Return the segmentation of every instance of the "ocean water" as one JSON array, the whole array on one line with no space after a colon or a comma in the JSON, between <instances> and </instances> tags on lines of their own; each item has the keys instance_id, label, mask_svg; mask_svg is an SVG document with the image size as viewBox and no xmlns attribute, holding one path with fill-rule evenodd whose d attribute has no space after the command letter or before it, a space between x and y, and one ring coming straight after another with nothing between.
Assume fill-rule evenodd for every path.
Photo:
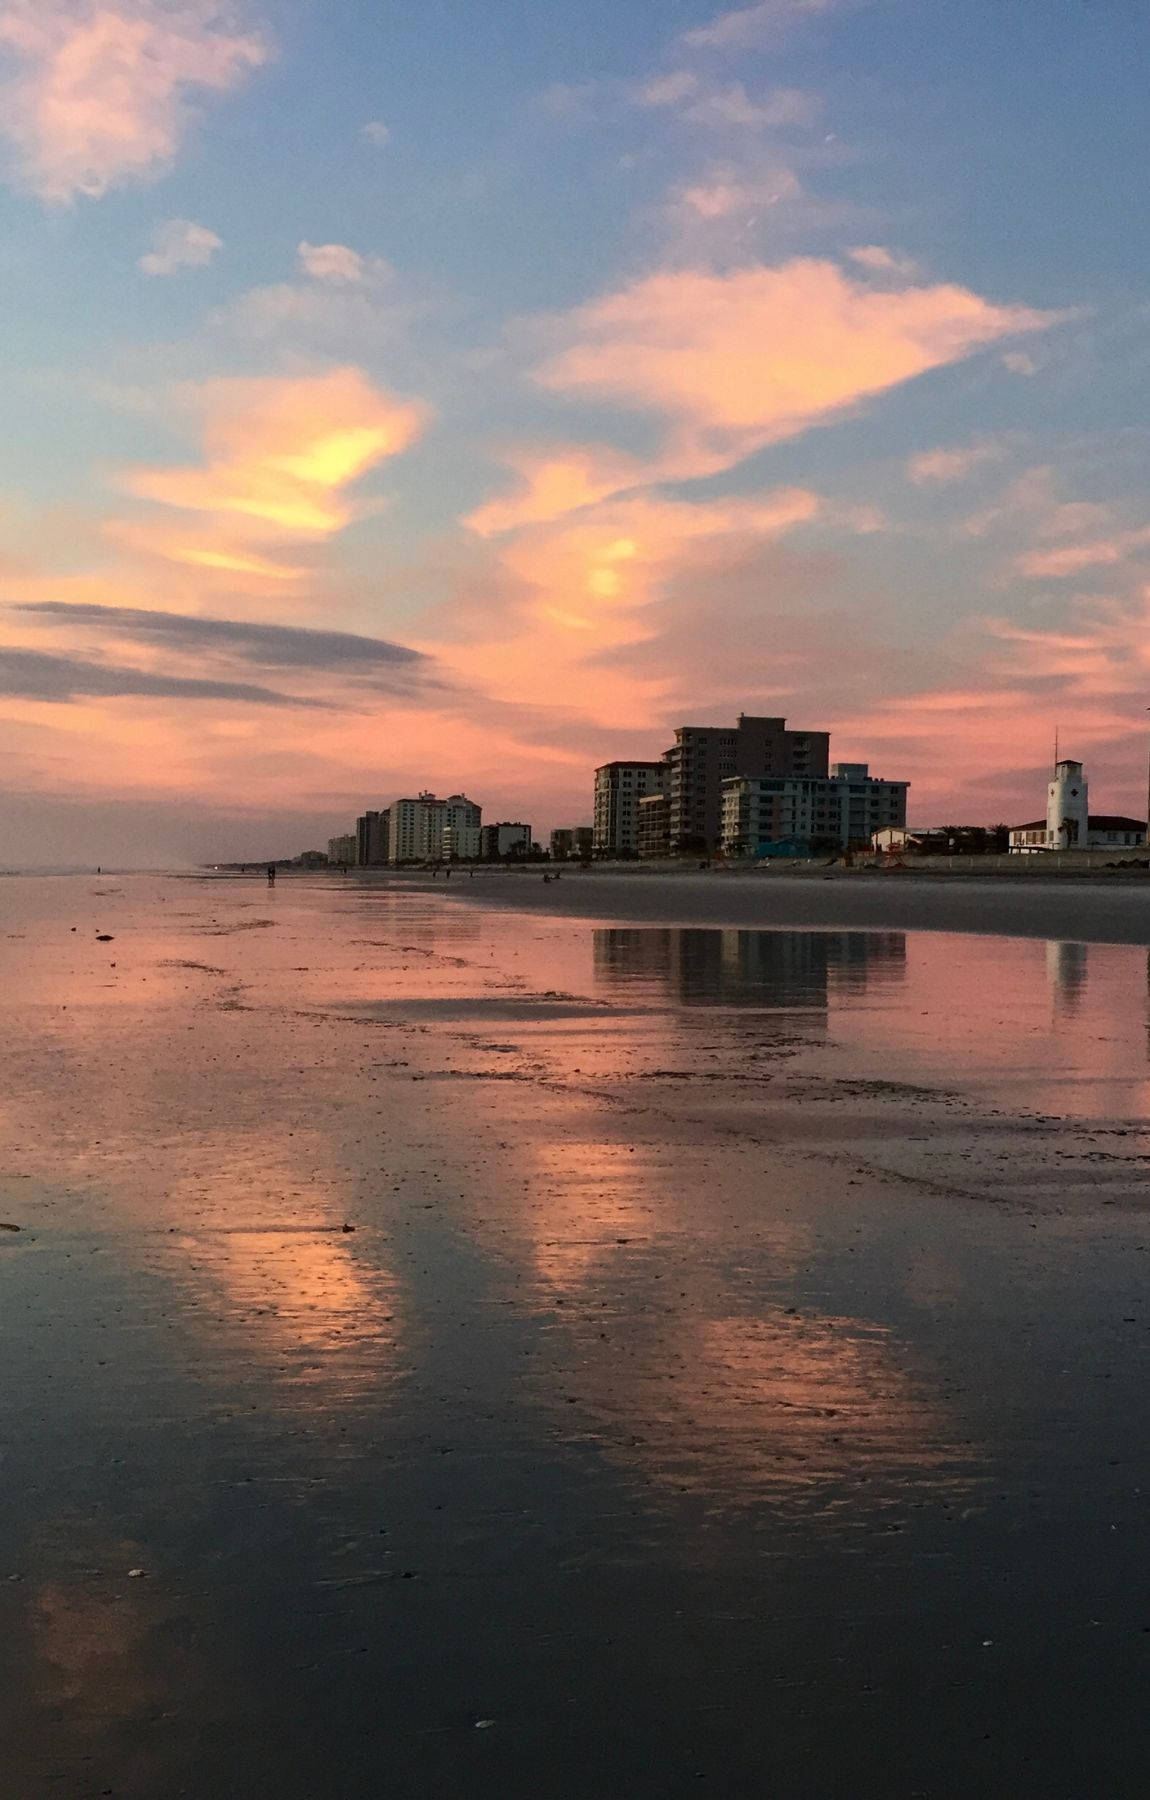
<instances>
[{"instance_id":1,"label":"ocean water","mask_svg":"<svg viewBox=\"0 0 1150 1800\"><path fill-rule=\"evenodd\" d=\"M900 893L894 917L780 922L700 921L699 888L533 890L529 909L506 883L81 876L0 881L0 1498L0 1723L12 1796L526 1797L1140 1795L1148 1736L1138 1696L1150 1653L1146 1540L1150 1029L1145 945L1073 938L914 928Z\"/></svg>"}]
</instances>

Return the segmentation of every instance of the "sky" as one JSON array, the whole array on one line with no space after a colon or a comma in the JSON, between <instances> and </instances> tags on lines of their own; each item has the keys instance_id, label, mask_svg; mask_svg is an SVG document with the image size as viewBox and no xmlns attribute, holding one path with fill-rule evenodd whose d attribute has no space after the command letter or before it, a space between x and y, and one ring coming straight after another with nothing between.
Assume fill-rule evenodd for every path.
<instances>
[{"instance_id":1,"label":"sky","mask_svg":"<svg viewBox=\"0 0 1150 1800\"><path fill-rule=\"evenodd\" d=\"M679 723L730 723L741 710L832 732L832 755L909 782L912 823L1019 821L1040 813L1053 744L1085 760L1096 810L1144 812L1150 700L1150 112L1145 103L1150 11L1140 0L770 0L722 11L703 0L620 6L617 0L234 0L0 0L0 865L186 863L321 847L361 811L423 788L469 792L489 818L527 819L537 832L589 821L595 764L663 753Z\"/></svg>"}]
</instances>

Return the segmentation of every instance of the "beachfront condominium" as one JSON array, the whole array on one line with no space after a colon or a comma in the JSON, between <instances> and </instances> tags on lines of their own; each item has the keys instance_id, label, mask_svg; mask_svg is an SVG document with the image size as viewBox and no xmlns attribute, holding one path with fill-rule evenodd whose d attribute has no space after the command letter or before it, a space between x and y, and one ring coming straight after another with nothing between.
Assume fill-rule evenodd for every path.
<instances>
[{"instance_id":1,"label":"beachfront condominium","mask_svg":"<svg viewBox=\"0 0 1150 1800\"><path fill-rule=\"evenodd\" d=\"M788 730L784 718L741 714L734 727L682 726L675 731L675 743L665 756L670 769L668 834L670 851L708 854L719 847L723 825L723 783L736 776L825 781L828 774L829 732Z\"/></svg>"},{"instance_id":2,"label":"beachfront condominium","mask_svg":"<svg viewBox=\"0 0 1150 1800\"><path fill-rule=\"evenodd\" d=\"M356 866L357 860L357 835L348 833L336 836L328 841L328 861L330 865L344 867Z\"/></svg>"},{"instance_id":3,"label":"beachfront condominium","mask_svg":"<svg viewBox=\"0 0 1150 1800\"><path fill-rule=\"evenodd\" d=\"M871 777L866 763L836 763L828 776L731 776L722 786L722 848L725 855L747 858L796 855L869 847L874 833L886 827L905 826L908 783Z\"/></svg>"},{"instance_id":4,"label":"beachfront condominium","mask_svg":"<svg viewBox=\"0 0 1150 1800\"><path fill-rule=\"evenodd\" d=\"M521 859L531 855L533 848L532 831L530 825L522 822L511 822L503 821L483 827L480 837L480 854L484 860Z\"/></svg>"},{"instance_id":5,"label":"beachfront condominium","mask_svg":"<svg viewBox=\"0 0 1150 1800\"><path fill-rule=\"evenodd\" d=\"M413 798L407 797L396 800L389 808L388 859L393 864L417 861L437 861L473 857L479 854L481 807L461 794L454 794L444 799L426 791Z\"/></svg>"},{"instance_id":6,"label":"beachfront condominium","mask_svg":"<svg viewBox=\"0 0 1150 1800\"><path fill-rule=\"evenodd\" d=\"M593 843L594 853L599 856L635 857L639 852L639 804L645 796L666 791L669 778L667 758L657 761L616 761L599 766L595 772Z\"/></svg>"},{"instance_id":7,"label":"beachfront condominium","mask_svg":"<svg viewBox=\"0 0 1150 1800\"><path fill-rule=\"evenodd\" d=\"M638 856L644 860L667 856L670 852L670 839L669 822L670 812L669 793L664 789L641 797L638 806Z\"/></svg>"},{"instance_id":8,"label":"beachfront condominium","mask_svg":"<svg viewBox=\"0 0 1150 1800\"><path fill-rule=\"evenodd\" d=\"M388 810L370 810L356 820L356 850L354 860L358 867L384 866L389 860L388 846L390 814Z\"/></svg>"}]
</instances>

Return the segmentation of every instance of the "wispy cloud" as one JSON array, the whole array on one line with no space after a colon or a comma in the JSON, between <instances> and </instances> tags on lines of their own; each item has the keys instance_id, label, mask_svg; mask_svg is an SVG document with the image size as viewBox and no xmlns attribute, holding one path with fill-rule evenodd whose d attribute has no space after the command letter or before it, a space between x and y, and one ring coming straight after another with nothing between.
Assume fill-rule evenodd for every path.
<instances>
[{"instance_id":1,"label":"wispy cloud","mask_svg":"<svg viewBox=\"0 0 1150 1800\"><path fill-rule=\"evenodd\" d=\"M884 274L903 279L912 279L920 273L917 264L910 258L897 255L884 246L870 244L854 246L847 251L848 257L859 266L880 274Z\"/></svg>"},{"instance_id":2,"label":"wispy cloud","mask_svg":"<svg viewBox=\"0 0 1150 1800\"><path fill-rule=\"evenodd\" d=\"M908 477L917 486L950 484L964 480L980 466L1001 459L1005 454L1005 445L988 440L962 447L939 448L919 453L909 459L907 466Z\"/></svg>"},{"instance_id":3,"label":"wispy cloud","mask_svg":"<svg viewBox=\"0 0 1150 1800\"><path fill-rule=\"evenodd\" d=\"M228 92L268 58L269 47L261 33L238 29L217 0L0 0L0 45L15 69L0 90L0 128L11 144L20 181L47 203L62 204L81 196L99 197L122 181L151 178L171 165L194 113L192 92Z\"/></svg>"},{"instance_id":4,"label":"wispy cloud","mask_svg":"<svg viewBox=\"0 0 1150 1800\"><path fill-rule=\"evenodd\" d=\"M374 120L366 122L360 131L363 139L377 148L381 148L387 145L391 138L391 129L382 120Z\"/></svg>"},{"instance_id":5,"label":"wispy cloud","mask_svg":"<svg viewBox=\"0 0 1150 1800\"><path fill-rule=\"evenodd\" d=\"M17 604L12 610L36 616L42 623L67 629L92 628L127 641L183 651L223 652L261 667L349 673L395 669L413 677L430 668L432 659L422 652L388 640L351 633L109 605L47 601Z\"/></svg>"},{"instance_id":6,"label":"wispy cloud","mask_svg":"<svg viewBox=\"0 0 1150 1800\"><path fill-rule=\"evenodd\" d=\"M708 25L686 32L681 41L690 48L738 51L773 45L786 28L833 10L842 0L760 0L759 4L720 13Z\"/></svg>"},{"instance_id":7,"label":"wispy cloud","mask_svg":"<svg viewBox=\"0 0 1150 1800\"><path fill-rule=\"evenodd\" d=\"M158 225L153 234L153 249L139 259L139 267L148 276L168 276L182 269L206 266L222 246L222 239L208 228L188 219L173 219Z\"/></svg>"},{"instance_id":8,"label":"wispy cloud","mask_svg":"<svg viewBox=\"0 0 1150 1800\"><path fill-rule=\"evenodd\" d=\"M331 702L289 695L259 685L164 675L132 668L92 662L24 648L0 648L0 691L2 695L62 704L80 698L138 697L171 700L219 701L278 708L328 709Z\"/></svg>"},{"instance_id":9,"label":"wispy cloud","mask_svg":"<svg viewBox=\"0 0 1150 1800\"><path fill-rule=\"evenodd\" d=\"M810 126L822 111L820 97L800 89L775 87L758 98L751 96L742 82L717 83L704 81L692 70L680 70L647 78L633 90L635 103L644 108L674 110L687 121L721 130L761 131Z\"/></svg>"}]
</instances>

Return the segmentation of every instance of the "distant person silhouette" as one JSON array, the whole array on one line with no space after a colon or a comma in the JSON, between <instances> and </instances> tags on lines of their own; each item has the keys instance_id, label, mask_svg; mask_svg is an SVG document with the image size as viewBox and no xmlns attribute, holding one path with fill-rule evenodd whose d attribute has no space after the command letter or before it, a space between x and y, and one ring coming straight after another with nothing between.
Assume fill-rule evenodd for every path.
<instances>
[{"instance_id":1,"label":"distant person silhouette","mask_svg":"<svg viewBox=\"0 0 1150 1800\"><path fill-rule=\"evenodd\" d=\"M275 884L276 878L276 868L274 864L269 864L267 870L267 882L269 886Z\"/></svg>"}]
</instances>

